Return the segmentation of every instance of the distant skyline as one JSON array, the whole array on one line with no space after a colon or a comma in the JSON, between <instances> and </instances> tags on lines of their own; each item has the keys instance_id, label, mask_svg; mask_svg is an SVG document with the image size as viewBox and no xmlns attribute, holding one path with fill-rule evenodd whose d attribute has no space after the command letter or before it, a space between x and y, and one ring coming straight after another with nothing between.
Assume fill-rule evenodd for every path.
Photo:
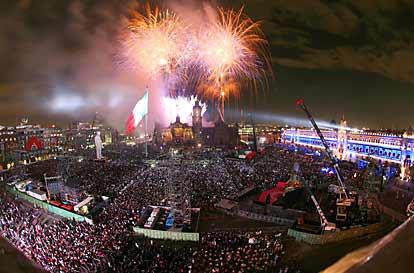
<instances>
[{"instance_id":1,"label":"distant skyline","mask_svg":"<svg viewBox=\"0 0 414 273\"><path fill-rule=\"evenodd\" d=\"M234 1L224 0L220 2L238 8L244 3L246 13L254 19L262 21L264 30L271 46L275 78L266 92L260 92L259 96L243 95L237 109L297 118L305 117L294 105L296 98L304 98L315 117L321 120L339 120L343 114L350 124L356 127L403 129L414 124L414 32L412 21L414 14L414 1L408 0L352 0L348 1L298 0L258 0ZM21 117L28 116L36 123L65 125L75 119L92 120L95 110L101 111L112 125L122 127L134 101L141 95L116 82L120 73L110 61L116 28L125 9L132 1L103 0L99 1L29 1L3 0L0 5L0 125L15 125ZM73 95L95 103L68 111L51 110L55 95L69 92ZM110 103L115 100L118 104L116 113L97 104L103 101ZM198 2L181 0L177 1L163 1L169 4L178 2Z\"/></svg>"}]
</instances>

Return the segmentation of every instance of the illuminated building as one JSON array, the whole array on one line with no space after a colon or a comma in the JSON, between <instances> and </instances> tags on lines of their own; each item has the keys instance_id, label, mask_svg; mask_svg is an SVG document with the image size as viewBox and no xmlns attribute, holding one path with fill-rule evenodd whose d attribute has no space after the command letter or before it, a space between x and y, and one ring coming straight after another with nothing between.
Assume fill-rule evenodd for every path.
<instances>
[{"instance_id":1,"label":"illuminated building","mask_svg":"<svg viewBox=\"0 0 414 273\"><path fill-rule=\"evenodd\" d=\"M23 121L15 128L17 137L18 147L15 151L16 156L18 161L24 163L35 162L35 161L44 159L48 157L48 153L44 146L44 129L39 125L34 125L28 124L28 119L26 118L21 120Z\"/></svg>"},{"instance_id":2,"label":"illuminated building","mask_svg":"<svg viewBox=\"0 0 414 273\"><path fill-rule=\"evenodd\" d=\"M253 137L253 126L248 124L244 124L240 126L239 125L238 133L241 139L248 142L249 138Z\"/></svg>"},{"instance_id":3,"label":"illuminated building","mask_svg":"<svg viewBox=\"0 0 414 273\"><path fill-rule=\"evenodd\" d=\"M3 128L0 132L0 163L3 167L9 163L21 163L25 164L39 160L46 159L52 154L56 154L63 148L64 138L62 130L53 126L50 128L43 128L39 125L34 125L28 124L28 120L26 117L18 126L14 127Z\"/></svg>"},{"instance_id":4,"label":"illuminated building","mask_svg":"<svg viewBox=\"0 0 414 273\"><path fill-rule=\"evenodd\" d=\"M277 142L278 144L280 141L280 129L276 126L266 125L262 125L258 124L260 125L255 125L255 127L257 142L260 145L269 145ZM254 134L253 131L253 125L249 124L243 124L239 126L238 133L240 137L240 141L250 146L253 145Z\"/></svg>"},{"instance_id":5,"label":"illuminated building","mask_svg":"<svg viewBox=\"0 0 414 273\"><path fill-rule=\"evenodd\" d=\"M19 149L29 151L33 151L43 149L43 137L44 129L43 127L42 129L40 125L30 125L26 124L24 125L20 125L16 127L17 138Z\"/></svg>"},{"instance_id":6,"label":"illuminated building","mask_svg":"<svg viewBox=\"0 0 414 273\"><path fill-rule=\"evenodd\" d=\"M194 137L196 141L201 141L202 139L202 108L200 105L198 100L197 100L193 108L192 121L192 126Z\"/></svg>"},{"instance_id":7,"label":"illuminated building","mask_svg":"<svg viewBox=\"0 0 414 273\"><path fill-rule=\"evenodd\" d=\"M63 130L60 128L55 127L57 126L53 126L49 128L44 128L43 135L43 139L44 147L48 152L52 154L56 154L60 151L63 150L63 145L65 141L65 138L63 134Z\"/></svg>"},{"instance_id":8,"label":"illuminated building","mask_svg":"<svg viewBox=\"0 0 414 273\"><path fill-rule=\"evenodd\" d=\"M169 144L190 144L194 142L193 128L186 123L182 123L178 115L175 122L170 124L170 126L166 128L161 128L157 125L155 126L154 133L154 141L155 143L164 145Z\"/></svg>"},{"instance_id":9,"label":"illuminated building","mask_svg":"<svg viewBox=\"0 0 414 273\"><path fill-rule=\"evenodd\" d=\"M401 168L401 177L409 179L413 174L409 175L409 170L413 167L414 149L414 136L411 128L403 134L396 134L370 131L350 130L346 125L346 121L342 120L339 130L321 130L327 142L338 158L355 162L359 158L371 158L376 160L381 163L393 163L398 164ZM292 143L322 149L323 147L319 137L313 129L305 129L291 128L283 131L281 140L285 143Z\"/></svg>"},{"instance_id":10,"label":"illuminated building","mask_svg":"<svg viewBox=\"0 0 414 273\"><path fill-rule=\"evenodd\" d=\"M95 147L94 140L95 135L98 130L101 134L102 141L104 146L106 145L115 144L119 143L119 136L117 130L103 125L103 122L98 120L96 114L93 123L88 122L84 122L78 121L72 123L70 128L64 132L65 144L65 150L78 150Z\"/></svg>"},{"instance_id":11,"label":"illuminated building","mask_svg":"<svg viewBox=\"0 0 414 273\"><path fill-rule=\"evenodd\" d=\"M225 146L234 147L240 145L240 138L238 132L238 125L231 125L224 123L220 118L214 125L214 127L203 128L203 142L205 145L216 146Z\"/></svg>"},{"instance_id":12,"label":"illuminated building","mask_svg":"<svg viewBox=\"0 0 414 273\"><path fill-rule=\"evenodd\" d=\"M192 126L181 122L179 116L176 117L176 121L166 128L162 128L160 125L156 124L154 129L153 142L156 145L182 145L180 144L193 145L230 146L235 146L239 144L238 127L226 124L220 120L216 122L214 127L202 127L202 108L197 100L193 108L192 121Z\"/></svg>"},{"instance_id":13,"label":"illuminated building","mask_svg":"<svg viewBox=\"0 0 414 273\"><path fill-rule=\"evenodd\" d=\"M0 170L2 169L6 169L8 164L17 163L14 153L14 151L18 149L17 135L16 132L15 128L11 127L0 127Z\"/></svg>"}]
</instances>

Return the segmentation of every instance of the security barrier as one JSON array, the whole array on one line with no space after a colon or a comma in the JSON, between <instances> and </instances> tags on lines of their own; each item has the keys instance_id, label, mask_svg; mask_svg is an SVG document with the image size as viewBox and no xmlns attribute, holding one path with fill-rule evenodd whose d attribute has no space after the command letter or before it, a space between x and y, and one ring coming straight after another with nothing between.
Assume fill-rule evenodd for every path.
<instances>
[{"instance_id":1,"label":"security barrier","mask_svg":"<svg viewBox=\"0 0 414 273\"><path fill-rule=\"evenodd\" d=\"M147 229L136 227L133 228L133 229L135 233L140 234L146 237L154 239L172 240L183 241L191 241L198 242L199 240L199 233L177 232L166 231Z\"/></svg>"},{"instance_id":2,"label":"security barrier","mask_svg":"<svg viewBox=\"0 0 414 273\"><path fill-rule=\"evenodd\" d=\"M285 218L277 217L269 215L260 214L248 211L241 210L237 210L234 214L238 216L243 217L254 220L267 222L274 223L280 225L285 225L289 226L293 225L295 221L294 220Z\"/></svg>"},{"instance_id":3,"label":"security barrier","mask_svg":"<svg viewBox=\"0 0 414 273\"><path fill-rule=\"evenodd\" d=\"M24 199L29 202L38 207L40 207L50 212L71 220L81 221L85 221L91 224L92 224L92 220L88 218L74 213L49 204L40 200L34 198L22 192L18 191L14 188L10 187L7 187L9 191L10 192L20 198Z\"/></svg>"},{"instance_id":4,"label":"security barrier","mask_svg":"<svg viewBox=\"0 0 414 273\"><path fill-rule=\"evenodd\" d=\"M357 227L346 230L326 233L324 234L313 234L299 231L292 229L288 229L288 236L294 237L296 241L303 242L313 245L321 245L329 243L332 243L359 237L369 234L373 234L382 230L382 223L372 224L367 226L361 227Z\"/></svg>"}]
</instances>

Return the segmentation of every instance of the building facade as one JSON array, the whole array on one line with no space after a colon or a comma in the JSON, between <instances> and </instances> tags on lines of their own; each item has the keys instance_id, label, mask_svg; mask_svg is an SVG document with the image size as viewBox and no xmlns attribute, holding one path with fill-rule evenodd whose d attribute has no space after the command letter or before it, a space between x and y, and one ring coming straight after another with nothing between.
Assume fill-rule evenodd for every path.
<instances>
[{"instance_id":1,"label":"building facade","mask_svg":"<svg viewBox=\"0 0 414 273\"><path fill-rule=\"evenodd\" d=\"M355 162L358 158L371 158L376 160L381 163L393 163L398 164L401 168L401 176L404 178L412 177L414 175L409 173L413 166L414 150L414 137L412 129L410 129L402 135L370 131L369 132L363 131L347 130L346 122L342 121L339 130L321 130L328 144L337 157L342 160L346 160ZM311 129L305 129L291 128L283 130L282 137L282 142L295 144L324 149L324 148L315 130Z\"/></svg>"},{"instance_id":2,"label":"building facade","mask_svg":"<svg viewBox=\"0 0 414 273\"><path fill-rule=\"evenodd\" d=\"M214 127L203 128L203 144L210 146L234 147L241 145L240 144L240 138L238 133L238 129L239 129L237 124L233 125L225 124L220 118L214 125Z\"/></svg>"},{"instance_id":3,"label":"building facade","mask_svg":"<svg viewBox=\"0 0 414 273\"><path fill-rule=\"evenodd\" d=\"M184 144L186 145L231 146L235 146L239 145L238 126L232 126L219 121L214 124L214 127L203 127L202 107L200 105L199 101L195 101L192 114L192 124L191 126L186 123L181 122L179 116L176 117L176 121L167 127L163 127L157 124L155 125L153 137L153 143L158 146L163 145L180 145Z\"/></svg>"},{"instance_id":4,"label":"building facade","mask_svg":"<svg viewBox=\"0 0 414 273\"><path fill-rule=\"evenodd\" d=\"M63 150L64 145L65 141L65 137L63 133L63 129L53 126L48 128L44 128L43 133L43 141L44 149L48 151L48 152L52 154L56 154Z\"/></svg>"},{"instance_id":5,"label":"building facade","mask_svg":"<svg viewBox=\"0 0 414 273\"><path fill-rule=\"evenodd\" d=\"M163 128L157 124L154 129L154 133L153 142L158 145L167 145L172 144L176 145L183 144L190 144L194 143L195 139L192 127L185 123L182 123L178 115L175 122L171 123L169 127Z\"/></svg>"},{"instance_id":6,"label":"building facade","mask_svg":"<svg viewBox=\"0 0 414 273\"><path fill-rule=\"evenodd\" d=\"M13 165L17 162L17 158L15 156L14 151L18 149L19 145L18 144L16 131L14 127L1 127L0 130L0 169L6 169L8 165L9 166Z\"/></svg>"},{"instance_id":7,"label":"building facade","mask_svg":"<svg viewBox=\"0 0 414 273\"><path fill-rule=\"evenodd\" d=\"M198 99L195 103L195 106L193 107L192 120L192 127L194 138L196 142L201 142L202 138L202 129L203 131L202 122L202 108L200 105Z\"/></svg>"}]
</instances>

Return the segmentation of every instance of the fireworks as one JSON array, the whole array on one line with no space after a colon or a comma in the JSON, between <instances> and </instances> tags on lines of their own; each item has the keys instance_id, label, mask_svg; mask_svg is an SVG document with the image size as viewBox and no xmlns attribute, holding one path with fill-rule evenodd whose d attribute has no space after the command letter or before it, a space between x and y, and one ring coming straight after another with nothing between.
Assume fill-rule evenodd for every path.
<instances>
[{"instance_id":1,"label":"fireworks","mask_svg":"<svg viewBox=\"0 0 414 273\"><path fill-rule=\"evenodd\" d=\"M167 117L169 117L168 122L174 122L176 117L179 116L183 122L191 123L193 121L191 120L193 108L195 104L196 98L192 96L190 97L184 97L180 96L175 98L165 97L162 98L162 103L163 109ZM202 110L201 114L204 115L207 106L203 103L201 103Z\"/></svg>"},{"instance_id":2,"label":"fireworks","mask_svg":"<svg viewBox=\"0 0 414 273\"><path fill-rule=\"evenodd\" d=\"M208 73L211 81L219 83L227 78L231 78L240 81L246 81L244 80L254 81L263 76L266 69L266 63L268 58L267 47L267 43L260 28L260 24L251 20L243 14L243 9L237 11L219 9L216 21L206 26L206 30L203 30L200 39L200 57L205 68Z\"/></svg>"},{"instance_id":3,"label":"fireworks","mask_svg":"<svg viewBox=\"0 0 414 273\"><path fill-rule=\"evenodd\" d=\"M219 9L216 20L207 26L201 33L199 45L201 63L206 73L204 73L203 84L199 89L203 95L215 100L218 102L218 111L221 118L224 122L224 103L230 96L239 97L240 88L252 89L256 90L258 81L266 78L266 71L270 66L268 62L269 58L266 41L258 23L254 22L243 13L243 9L236 11Z\"/></svg>"},{"instance_id":4,"label":"fireworks","mask_svg":"<svg viewBox=\"0 0 414 273\"><path fill-rule=\"evenodd\" d=\"M134 11L132 15L123 38L123 56L128 67L141 70L152 76L162 76L165 86L169 91L169 95L182 95L182 92L171 92L178 90L187 90L184 95L192 95L197 94L201 99L219 102L219 108L220 115L224 120L224 101L232 97L237 97L242 90L256 90L259 83L266 79L266 74L270 67L267 41L265 39L259 23L253 21L244 14L242 8L238 11L218 9L214 18L201 25L193 25L183 20L171 11L161 11L157 8L152 9L147 5L145 15ZM194 91L188 93L189 88Z\"/></svg>"},{"instance_id":5,"label":"fireworks","mask_svg":"<svg viewBox=\"0 0 414 273\"><path fill-rule=\"evenodd\" d=\"M126 30L122 38L122 54L125 64L132 69L146 72L152 77L164 74L170 74L174 72L184 57L182 53L186 50L184 41L185 27L178 16L172 12L168 11L160 11L158 8L152 9L149 4L146 7L146 14L142 14L136 11L131 13L131 17Z\"/></svg>"}]
</instances>

